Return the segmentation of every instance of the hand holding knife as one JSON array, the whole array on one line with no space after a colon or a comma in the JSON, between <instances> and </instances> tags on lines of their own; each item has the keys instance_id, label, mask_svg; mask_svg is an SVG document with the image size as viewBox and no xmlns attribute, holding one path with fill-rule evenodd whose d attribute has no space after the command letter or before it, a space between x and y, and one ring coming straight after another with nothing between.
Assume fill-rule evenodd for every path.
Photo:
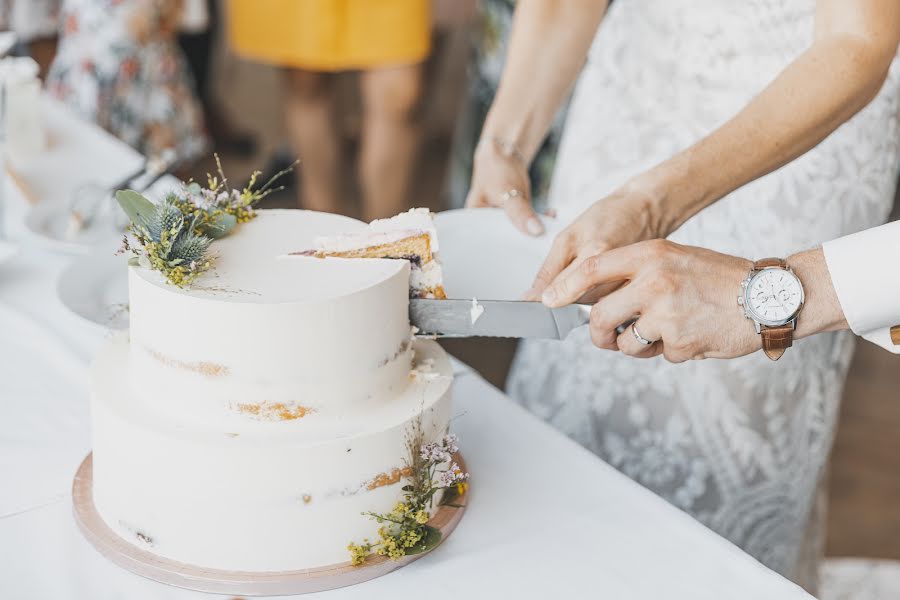
<instances>
[{"instance_id":1,"label":"hand holding knife","mask_svg":"<svg viewBox=\"0 0 900 600\"><path fill-rule=\"evenodd\" d=\"M473 314L473 300L453 299L411 299L409 312L411 323L419 329L419 335L442 337L500 337L553 339L564 340L573 329L589 324L591 305L574 304L558 308L550 308L539 302L517 301L477 300L475 305L484 308L480 315ZM630 321L619 326L620 333L634 321Z\"/></svg>"}]
</instances>

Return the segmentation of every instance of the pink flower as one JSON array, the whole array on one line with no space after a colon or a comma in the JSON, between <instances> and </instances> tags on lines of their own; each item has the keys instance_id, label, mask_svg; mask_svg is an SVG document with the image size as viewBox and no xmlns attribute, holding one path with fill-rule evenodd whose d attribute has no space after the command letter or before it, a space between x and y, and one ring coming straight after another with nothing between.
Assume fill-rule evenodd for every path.
<instances>
[{"instance_id":1,"label":"pink flower","mask_svg":"<svg viewBox=\"0 0 900 600\"><path fill-rule=\"evenodd\" d=\"M468 480L469 474L462 471L458 464L453 463L448 470L445 471L440 474L438 481L439 486L443 488L448 488Z\"/></svg>"},{"instance_id":2,"label":"pink flower","mask_svg":"<svg viewBox=\"0 0 900 600\"><path fill-rule=\"evenodd\" d=\"M450 460L450 454L445 450L443 446L436 443L428 443L421 446L420 455L424 460L436 463L443 463Z\"/></svg>"}]
</instances>

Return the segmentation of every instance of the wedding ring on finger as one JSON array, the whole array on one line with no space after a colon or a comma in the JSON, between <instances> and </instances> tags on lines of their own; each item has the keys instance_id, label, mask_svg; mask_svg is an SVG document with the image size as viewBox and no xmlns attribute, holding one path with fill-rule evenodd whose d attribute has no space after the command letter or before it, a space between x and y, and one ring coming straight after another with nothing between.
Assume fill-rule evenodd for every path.
<instances>
[{"instance_id":1,"label":"wedding ring on finger","mask_svg":"<svg viewBox=\"0 0 900 600\"><path fill-rule=\"evenodd\" d=\"M521 193L518 189L512 188L501 194L501 205L505 205L510 199L521 197Z\"/></svg>"},{"instance_id":2,"label":"wedding ring on finger","mask_svg":"<svg viewBox=\"0 0 900 600\"><path fill-rule=\"evenodd\" d=\"M636 327L636 322L631 324L631 330L634 337L641 345L647 346L653 344L654 342L646 339L639 333Z\"/></svg>"}]
</instances>

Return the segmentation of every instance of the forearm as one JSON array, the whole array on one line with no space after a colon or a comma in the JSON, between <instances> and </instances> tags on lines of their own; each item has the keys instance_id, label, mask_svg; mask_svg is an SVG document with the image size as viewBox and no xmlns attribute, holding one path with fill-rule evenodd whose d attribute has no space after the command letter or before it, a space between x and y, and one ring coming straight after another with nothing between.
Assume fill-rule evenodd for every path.
<instances>
[{"instance_id":1,"label":"forearm","mask_svg":"<svg viewBox=\"0 0 900 600\"><path fill-rule=\"evenodd\" d=\"M796 253L787 259L787 263L794 271L803 285L805 296L804 307L797 320L795 338L801 338L822 332L848 329L849 327L834 287L822 248Z\"/></svg>"},{"instance_id":2,"label":"forearm","mask_svg":"<svg viewBox=\"0 0 900 600\"><path fill-rule=\"evenodd\" d=\"M665 192L656 197L665 205L659 207L659 229L664 234L671 232L696 213L736 189L782 166L811 149L862 108L876 95L886 76L892 54L874 50L865 42L851 36L833 36L819 41L792 63L764 90L731 120L692 146L650 171L646 176Z\"/></svg>"},{"instance_id":3,"label":"forearm","mask_svg":"<svg viewBox=\"0 0 900 600\"><path fill-rule=\"evenodd\" d=\"M582 67L588 50L608 4L607 0L519 0L515 11L504 72L482 132L482 141L497 138L515 146L527 162L531 161L546 134L559 107L569 91Z\"/></svg>"}]
</instances>

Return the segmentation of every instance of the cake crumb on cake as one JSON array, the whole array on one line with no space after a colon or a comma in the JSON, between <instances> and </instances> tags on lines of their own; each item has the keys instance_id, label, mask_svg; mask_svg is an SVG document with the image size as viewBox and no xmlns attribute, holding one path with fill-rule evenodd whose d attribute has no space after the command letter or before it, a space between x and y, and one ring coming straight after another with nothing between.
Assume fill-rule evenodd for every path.
<instances>
[{"instance_id":1,"label":"cake crumb on cake","mask_svg":"<svg viewBox=\"0 0 900 600\"><path fill-rule=\"evenodd\" d=\"M185 361L167 356L152 349L146 348L149 355L165 366L188 371L210 377L219 377L228 375L229 370L226 366L206 361Z\"/></svg>"},{"instance_id":2,"label":"cake crumb on cake","mask_svg":"<svg viewBox=\"0 0 900 600\"><path fill-rule=\"evenodd\" d=\"M395 467L388 473L381 473L377 475L366 485L366 489L370 491L382 487L398 483L403 477L408 477L412 475L412 471L410 467L397 468Z\"/></svg>"},{"instance_id":3,"label":"cake crumb on cake","mask_svg":"<svg viewBox=\"0 0 900 600\"><path fill-rule=\"evenodd\" d=\"M470 314L471 324L474 325L484 312L484 307L478 303L477 298L473 297L472 300L472 305L470 310Z\"/></svg>"},{"instance_id":4,"label":"cake crumb on cake","mask_svg":"<svg viewBox=\"0 0 900 600\"><path fill-rule=\"evenodd\" d=\"M236 407L237 411L256 418L259 420L272 421L288 421L302 418L313 412L313 409L299 405L292 405L280 402L263 402L259 403L239 403Z\"/></svg>"}]
</instances>

